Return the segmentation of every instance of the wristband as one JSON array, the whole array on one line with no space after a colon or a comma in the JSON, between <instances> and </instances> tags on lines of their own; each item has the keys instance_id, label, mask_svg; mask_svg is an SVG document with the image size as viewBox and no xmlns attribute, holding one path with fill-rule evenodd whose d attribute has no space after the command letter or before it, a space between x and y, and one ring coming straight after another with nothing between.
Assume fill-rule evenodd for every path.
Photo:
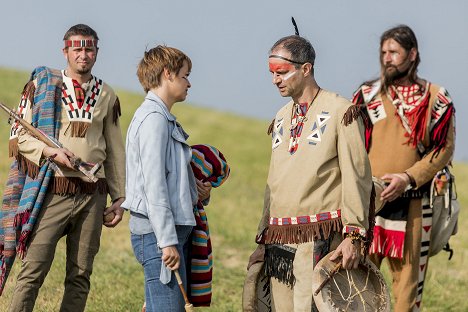
<instances>
[{"instance_id":1,"label":"wristband","mask_svg":"<svg viewBox=\"0 0 468 312\"><path fill-rule=\"evenodd\" d=\"M414 179L409 173L405 171L404 173L406 174L409 179L410 183L410 185L412 188L416 188L416 183Z\"/></svg>"},{"instance_id":2,"label":"wristband","mask_svg":"<svg viewBox=\"0 0 468 312\"><path fill-rule=\"evenodd\" d=\"M363 242L365 240L364 237L357 232L350 232L345 234L345 238L350 238L351 241L353 245L357 242Z\"/></svg>"}]
</instances>

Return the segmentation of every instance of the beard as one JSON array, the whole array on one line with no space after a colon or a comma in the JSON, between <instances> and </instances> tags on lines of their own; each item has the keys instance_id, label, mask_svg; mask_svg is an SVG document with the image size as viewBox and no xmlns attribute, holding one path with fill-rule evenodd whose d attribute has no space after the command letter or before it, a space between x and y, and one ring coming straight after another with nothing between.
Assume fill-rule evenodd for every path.
<instances>
[{"instance_id":1,"label":"beard","mask_svg":"<svg viewBox=\"0 0 468 312\"><path fill-rule=\"evenodd\" d=\"M87 74L91 72L91 69L90 68L86 68L84 69L78 69L77 72L78 74L83 75Z\"/></svg>"},{"instance_id":2,"label":"beard","mask_svg":"<svg viewBox=\"0 0 468 312\"><path fill-rule=\"evenodd\" d=\"M409 71L411 67L412 66L408 66L405 70L401 71L394 65L388 65L383 67L383 72L384 84L388 86L393 84L398 81L408 76Z\"/></svg>"},{"instance_id":3,"label":"beard","mask_svg":"<svg viewBox=\"0 0 468 312\"><path fill-rule=\"evenodd\" d=\"M93 64L88 64L84 66L77 65L76 72L81 75L85 75L90 73L93 67L94 62Z\"/></svg>"},{"instance_id":4,"label":"beard","mask_svg":"<svg viewBox=\"0 0 468 312\"><path fill-rule=\"evenodd\" d=\"M403 71L400 71L396 66L392 65L389 65L384 67L384 77L385 83L386 85L390 85L394 83L396 81L400 80L408 75L410 67Z\"/></svg>"}]
</instances>

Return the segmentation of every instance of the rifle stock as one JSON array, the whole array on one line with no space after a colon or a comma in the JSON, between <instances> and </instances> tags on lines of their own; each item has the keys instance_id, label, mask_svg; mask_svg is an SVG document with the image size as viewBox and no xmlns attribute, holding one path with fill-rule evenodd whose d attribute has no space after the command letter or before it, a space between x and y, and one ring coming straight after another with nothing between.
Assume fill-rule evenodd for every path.
<instances>
[{"instance_id":1,"label":"rifle stock","mask_svg":"<svg viewBox=\"0 0 468 312\"><path fill-rule=\"evenodd\" d=\"M0 108L4 110L8 115L16 121L28 132L37 139L41 141L50 147L55 148L62 148L62 145L57 141L36 128L26 121L15 112L11 109L7 107L4 103L0 102ZM96 182L99 180L95 175L101 167L100 163L92 164L83 162L79 157L74 156L70 158L70 161L74 167L76 169L83 173L91 182ZM91 169L87 171L86 167L91 167Z\"/></svg>"}]
</instances>

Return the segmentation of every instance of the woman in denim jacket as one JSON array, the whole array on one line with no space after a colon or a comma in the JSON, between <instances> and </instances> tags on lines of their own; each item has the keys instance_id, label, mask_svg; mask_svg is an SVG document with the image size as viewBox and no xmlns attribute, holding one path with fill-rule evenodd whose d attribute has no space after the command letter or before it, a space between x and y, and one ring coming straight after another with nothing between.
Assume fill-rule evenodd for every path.
<instances>
[{"instance_id":1,"label":"woman in denim jacket","mask_svg":"<svg viewBox=\"0 0 468 312\"><path fill-rule=\"evenodd\" d=\"M130 228L132 245L136 258L143 265L145 278L145 295L147 311L184 311L184 302L176 280L170 271L178 269L186 286L186 270L187 248L184 248L195 223L193 208L200 196L201 201L208 198L211 186L208 182L204 184L195 179L190 165L191 149L186 140L188 136L170 112L173 105L184 100L191 85L188 79L191 68L191 59L182 52L174 48L163 46L158 46L146 52L138 67L137 74L141 84L147 94L144 101L135 113L127 132L126 151L127 155L126 166L127 175L126 186L126 199L122 206L130 211Z\"/></svg>"}]
</instances>

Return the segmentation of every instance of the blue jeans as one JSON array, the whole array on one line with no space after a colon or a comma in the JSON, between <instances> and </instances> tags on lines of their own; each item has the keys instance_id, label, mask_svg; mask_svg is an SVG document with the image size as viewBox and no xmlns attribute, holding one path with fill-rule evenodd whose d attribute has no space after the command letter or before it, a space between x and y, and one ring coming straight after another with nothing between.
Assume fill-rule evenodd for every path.
<instances>
[{"instance_id":1,"label":"blue jeans","mask_svg":"<svg viewBox=\"0 0 468 312\"><path fill-rule=\"evenodd\" d=\"M137 260L144 267L146 311L149 312L160 311L175 312L184 311L185 303L174 274L171 275L171 280L167 285L160 282L160 274L162 263L162 251L157 245L157 240L154 233L149 233L141 235L131 234L131 241L134 253ZM176 230L179 244L176 246L180 256L180 263L179 272L182 279L185 290L187 290L187 283L186 262L188 255L187 243L192 230L192 226L176 226Z\"/></svg>"}]
</instances>

